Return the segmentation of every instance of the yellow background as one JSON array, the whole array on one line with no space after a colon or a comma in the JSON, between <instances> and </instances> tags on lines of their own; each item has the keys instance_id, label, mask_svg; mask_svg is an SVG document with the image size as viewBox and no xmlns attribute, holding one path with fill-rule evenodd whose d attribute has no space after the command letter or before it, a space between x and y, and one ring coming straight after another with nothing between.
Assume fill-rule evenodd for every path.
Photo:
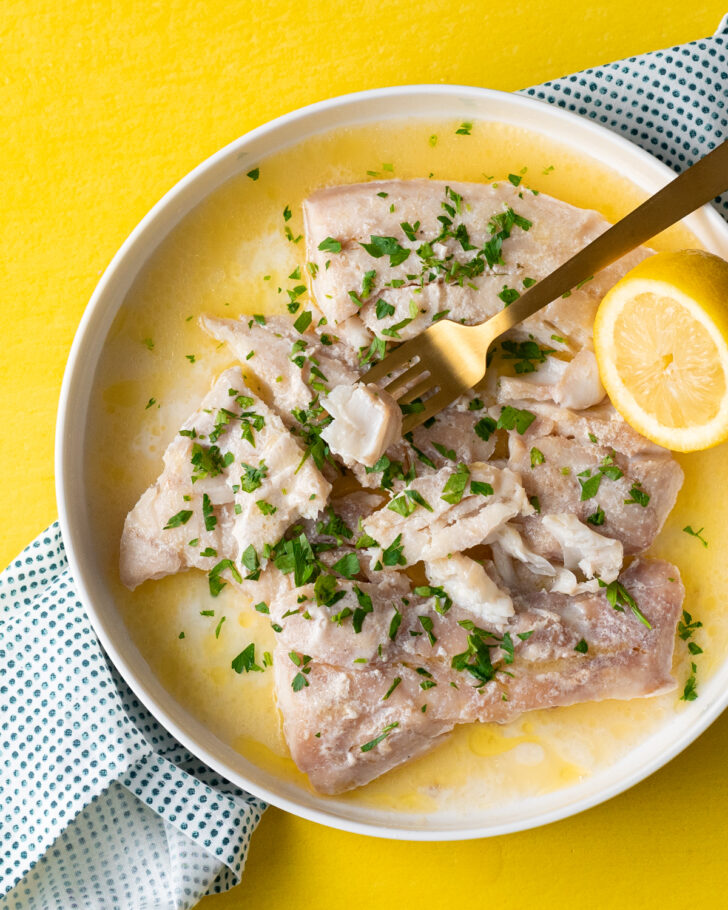
<instances>
[{"instance_id":1,"label":"yellow background","mask_svg":"<svg viewBox=\"0 0 728 910\"><path fill-rule=\"evenodd\" d=\"M568 0L514 0L506 4L471 0L390 0L386 3L333 0L269 0L256 3L50 0L1 0L0 13L0 417L4 440L0 564L4 565L56 515L53 482L53 434L58 393L69 346L84 307L101 272L130 230L158 198L194 165L243 132L285 111L336 94L394 83L455 82L512 90L589 66L704 36L716 28L728 1L609 0L578 5ZM728 717L723 717L682 755L638 787L600 807L547 828L494 839L450 844L419 844L369 839L325 829L271 808L253 839L243 883L229 894L202 901L203 910L239 908L439 907L624 908L722 907L728 903L728 784L726 780Z\"/></svg>"}]
</instances>

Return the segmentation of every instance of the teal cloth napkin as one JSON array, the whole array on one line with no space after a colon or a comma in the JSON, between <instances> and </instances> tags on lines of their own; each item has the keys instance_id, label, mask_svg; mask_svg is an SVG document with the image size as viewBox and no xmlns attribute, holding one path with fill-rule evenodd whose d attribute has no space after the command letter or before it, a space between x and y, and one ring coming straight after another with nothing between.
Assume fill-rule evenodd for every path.
<instances>
[{"instance_id":1,"label":"teal cloth napkin","mask_svg":"<svg viewBox=\"0 0 728 910\"><path fill-rule=\"evenodd\" d=\"M0 840L3 850L0 865L0 893L8 910L107 910L179 910L193 906L203 895L228 889L240 880L250 838L266 805L219 777L171 737L138 701L103 653L73 586L56 523L32 543L0 577ZM636 142L677 171L688 166L728 135L728 16L713 37L591 69L525 90L525 94L590 118ZM717 202L728 218L728 197Z\"/></svg>"}]
</instances>

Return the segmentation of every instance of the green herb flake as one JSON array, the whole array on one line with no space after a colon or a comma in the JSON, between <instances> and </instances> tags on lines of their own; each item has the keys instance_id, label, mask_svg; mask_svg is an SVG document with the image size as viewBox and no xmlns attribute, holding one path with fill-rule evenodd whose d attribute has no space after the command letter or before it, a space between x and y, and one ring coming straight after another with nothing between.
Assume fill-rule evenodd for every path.
<instances>
[{"instance_id":1,"label":"green herb flake","mask_svg":"<svg viewBox=\"0 0 728 910\"><path fill-rule=\"evenodd\" d=\"M470 492L475 495L489 496L494 494L494 489L492 485L486 482L485 482L475 480L470 483Z\"/></svg>"},{"instance_id":2,"label":"green herb flake","mask_svg":"<svg viewBox=\"0 0 728 910\"><path fill-rule=\"evenodd\" d=\"M181 526L187 523L192 516L193 512L190 510L181 510L181 511L172 516L164 527L163 530L173 529Z\"/></svg>"},{"instance_id":3,"label":"green herb flake","mask_svg":"<svg viewBox=\"0 0 728 910\"><path fill-rule=\"evenodd\" d=\"M262 672L262 668L255 663L255 643L251 643L233 659L231 665L232 669L238 674L253 672Z\"/></svg>"},{"instance_id":4,"label":"green herb flake","mask_svg":"<svg viewBox=\"0 0 728 910\"><path fill-rule=\"evenodd\" d=\"M217 524L217 519L214 514L213 506L209 496L206 492L204 495L203 493L202 510L205 527L207 532L214 530Z\"/></svg>"},{"instance_id":5,"label":"green herb flake","mask_svg":"<svg viewBox=\"0 0 728 910\"><path fill-rule=\"evenodd\" d=\"M360 748L362 752L366 752L370 751L389 736L390 732L399 726L399 722L394 722L384 727L381 734L361 746Z\"/></svg>"},{"instance_id":6,"label":"green herb flake","mask_svg":"<svg viewBox=\"0 0 728 910\"><path fill-rule=\"evenodd\" d=\"M516 429L518 433L522 435L536 418L536 414L524 409L518 409L511 406L506 406L502 408L501 413L496 425L498 429L502 429L511 430Z\"/></svg>"},{"instance_id":7,"label":"green herb flake","mask_svg":"<svg viewBox=\"0 0 728 910\"><path fill-rule=\"evenodd\" d=\"M573 650L579 653L586 654L588 651L588 645L586 641L582 638L575 646Z\"/></svg>"},{"instance_id":8,"label":"green herb flake","mask_svg":"<svg viewBox=\"0 0 728 910\"><path fill-rule=\"evenodd\" d=\"M397 687L402 681L401 677L396 677L387 691L381 700L383 701L388 700Z\"/></svg>"},{"instance_id":9,"label":"green herb flake","mask_svg":"<svg viewBox=\"0 0 728 910\"><path fill-rule=\"evenodd\" d=\"M708 548L708 543L706 539L701 536L704 529L702 526L698 531L693 529L691 525L689 525L683 528L684 532L696 538L701 542L704 547Z\"/></svg>"},{"instance_id":10,"label":"green herb flake","mask_svg":"<svg viewBox=\"0 0 728 910\"><path fill-rule=\"evenodd\" d=\"M461 501L470 477L470 472L467 466L463 463L459 463L454 473L450 475L443 488L441 499L451 504L456 504Z\"/></svg>"},{"instance_id":11,"label":"green herb flake","mask_svg":"<svg viewBox=\"0 0 728 910\"><path fill-rule=\"evenodd\" d=\"M342 244L338 241L331 237L328 237L318 245L318 250L333 253L339 253L342 249Z\"/></svg>"},{"instance_id":12,"label":"green herb flake","mask_svg":"<svg viewBox=\"0 0 728 910\"><path fill-rule=\"evenodd\" d=\"M599 586L605 589L607 600L611 607L619 612L623 612L625 607L629 607L632 612L639 621L649 629L653 629L651 625L639 608L635 600L617 579L608 584L598 578Z\"/></svg>"},{"instance_id":13,"label":"green herb flake","mask_svg":"<svg viewBox=\"0 0 728 910\"><path fill-rule=\"evenodd\" d=\"M246 176L254 181L258 181L260 173L259 167L257 167L247 172Z\"/></svg>"},{"instance_id":14,"label":"green herb flake","mask_svg":"<svg viewBox=\"0 0 728 910\"><path fill-rule=\"evenodd\" d=\"M594 526L603 526L605 519L605 513L601 506L597 506L597 510L586 518L586 522Z\"/></svg>"},{"instance_id":15,"label":"green herb flake","mask_svg":"<svg viewBox=\"0 0 728 910\"><path fill-rule=\"evenodd\" d=\"M544 463L545 461L545 457L541 450L533 446L530 451L530 458L531 468Z\"/></svg>"},{"instance_id":16,"label":"green herb flake","mask_svg":"<svg viewBox=\"0 0 728 910\"><path fill-rule=\"evenodd\" d=\"M458 128L455 132L458 135L465 135L470 136L472 131L473 125L471 122L462 122Z\"/></svg>"},{"instance_id":17,"label":"green herb flake","mask_svg":"<svg viewBox=\"0 0 728 910\"><path fill-rule=\"evenodd\" d=\"M689 701L694 701L698 697L696 677L697 671L697 665L693 662L691 662L691 674L687 680L684 687L683 693L680 698L680 700Z\"/></svg>"}]
</instances>

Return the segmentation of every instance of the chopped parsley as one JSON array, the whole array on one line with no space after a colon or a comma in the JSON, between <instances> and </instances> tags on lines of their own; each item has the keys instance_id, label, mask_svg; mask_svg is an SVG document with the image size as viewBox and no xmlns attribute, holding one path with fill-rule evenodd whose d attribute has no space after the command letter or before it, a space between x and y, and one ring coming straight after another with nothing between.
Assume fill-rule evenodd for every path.
<instances>
[{"instance_id":1,"label":"chopped parsley","mask_svg":"<svg viewBox=\"0 0 728 910\"><path fill-rule=\"evenodd\" d=\"M338 241L331 237L328 237L318 245L318 250L327 252L338 253L342 251L342 244Z\"/></svg>"},{"instance_id":2,"label":"chopped parsley","mask_svg":"<svg viewBox=\"0 0 728 910\"><path fill-rule=\"evenodd\" d=\"M399 726L399 722L393 722L384 727L381 734L361 746L360 748L362 752L367 752L373 749L389 736L390 732Z\"/></svg>"},{"instance_id":3,"label":"chopped parsley","mask_svg":"<svg viewBox=\"0 0 728 910\"><path fill-rule=\"evenodd\" d=\"M389 566L406 565L407 562L403 554L403 546L401 542L402 535L400 533L392 542L389 546L382 550L382 561L385 566Z\"/></svg>"},{"instance_id":4,"label":"chopped parsley","mask_svg":"<svg viewBox=\"0 0 728 910\"><path fill-rule=\"evenodd\" d=\"M395 690L402 680L401 677L396 677L387 691L381 700L383 701L389 699L389 698Z\"/></svg>"},{"instance_id":5,"label":"chopped parsley","mask_svg":"<svg viewBox=\"0 0 728 910\"><path fill-rule=\"evenodd\" d=\"M545 457L542 451L535 447L532 447L530 451L530 458L531 468L544 463L545 461Z\"/></svg>"},{"instance_id":6,"label":"chopped parsley","mask_svg":"<svg viewBox=\"0 0 728 910\"><path fill-rule=\"evenodd\" d=\"M251 643L232 660L231 667L238 674L247 673L255 671L259 672L263 672L262 668L255 663L255 644Z\"/></svg>"},{"instance_id":7,"label":"chopped parsley","mask_svg":"<svg viewBox=\"0 0 728 910\"><path fill-rule=\"evenodd\" d=\"M686 682L680 700L688 701L692 701L698 698L696 677L697 669L695 662L691 662L691 673Z\"/></svg>"},{"instance_id":8,"label":"chopped parsley","mask_svg":"<svg viewBox=\"0 0 728 910\"><path fill-rule=\"evenodd\" d=\"M252 180L256 182L259 178L259 167L257 167L247 172L246 176Z\"/></svg>"},{"instance_id":9,"label":"chopped parsley","mask_svg":"<svg viewBox=\"0 0 728 910\"><path fill-rule=\"evenodd\" d=\"M706 539L701 536L704 529L702 526L698 531L693 529L691 525L689 525L683 528L684 532L698 539L702 543L704 547L708 547L708 543Z\"/></svg>"},{"instance_id":10,"label":"chopped parsley","mask_svg":"<svg viewBox=\"0 0 728 910\"><path fill-rule=\"evenodd\" d=\"M644 508L647 507L650 500L650 495L643 490L639 481L632 484L632 486L629 492L630 498L624 500L624 504L637 504Z\"/></svg>"},{"instance_id":11,"label":"chopped parsley","mask_svg":"<svg viewBox=\"0 0 728 910\"><path fill-rule=\"evenodd\" d=\"M637 619L649 629L653 629L651 625L639 608L635 600L617 579L608 584L598 578L599 586L605 589L607 600L614 610L620 612L624 612L624 607L629 607Z\"/></svg>"},{"instance_id":12,"label":"chopped parsley","mask_svg":"<svg viewBox=\"0 0 728 910\"><path fill-rule=\"evenodd\" d=\"M370 241L368 244L362 243L360 244L372 258L381 258L385 256L389 256L390 266L395 267L403 263L409 257L411 250L402 246L396 238L387 236L370 235Z\"/></svg>"},{"instance_id":13,"label":"chopped parsley","mask_svg":"<svg viewBox=\"0 0 728 910\"><path fill-rule=\"evenodd\" d=\"M311 670L310 663L312 659L310 656L291 651L289 655L290 660L299 668L299 672L293 678L291 685L294 692L299 692L304 688L309 686L309 681L307 677Z\"/></svg>"},{"instance_id":14,"label":"chopped parsley","mask_svg":"<svg viewBox=\"0 0 728 910\"><path fill-rule=\"evenodd\" d=\"M597 510L586 518L586 522L594 526L603 526L605 519L605 513L601 506L597 506Z\"/></svg>"},{"instance_id":15,"label":"chopped parsley","mask_svg":"<svg viewBox=\"0 0 728 910\"><path fill-rule=\"evenodd\" d=\"M203 493L202 508L203 517L206 531L213 531L217 523L217 519L214 514L213 506L209 496L206 492L204 495Z\"/></svg>"},{"instance_id":16,"label":"chopped parsley","mask_svg":"<svg viewBox=\"0 0 728 910\"><path fill-rule=\"evenodd\" d=\"M207 447L195 442L192 447L191 462L193 466L194 470L191 477L193 483L200 479L219 475L228 465L218 446L214 445Z\"/></svg>"},{"instance_id":17,"label":"chopped parsley","mask_svg":"<svg viewBox=\"0 0 728 910\"><path fill-rule=\"evenodd\" d=\"M511 406L502 407L501 414L495 426L499 429L504 429L511 430L516 429L518 433L522 435L536 418L536 414L524 409L518 409Z\"/></svg>"},{"instance_id":18,"label":"chopped parsley","mask_svg":"<svg viewBox=\"0 0 728 910\"><path fill-rule=\"evenodd\" d=\"M240 478L240 488L242 492L251 493L262 486L262 481L268 476L268 469L265 461L261 461L257 468L244 462L242 464L244 471Z\"/></svg>"},{"instance_id":19,"label":"chopped parsley","mask_svg":"<svg viewBox=\"0 0 728 910\"><path fill-rule=\"evenodd\" d=\"M586 654L588 651L588 645L586 641L582 638L575 646L573 650L579 653Z\"/></svg>"},{"instance_id":20,"label":"chopped parsley","mask_svg":"<svg viewBox=\"0 0 728 910\"><path fill-rule=\"evenodd\" d=\"M458 128L455 132L458 135L466 135L470 137L473 126L472 122L462 122Z\"/></svg>"},{"instance_id":21,"label":"chopped parsley","mask_svg":"<svg viewBox=\"0 0 728 910\"><path fill-rule=\"evenodd\" d=\"M486 482L484 482L475 480L470 482L470 493L477 495L489 496L494 494L494 489L492 485Z\"/></svg>"},{"instance_id":22,"label":"chopped parsley","mask_svg":"<svg viewBox=\"0 0 728 910\"><path fill-rule=\"evenodd\" d=\"M181 526L187 523L192 516L193 512L190 510L181 510L181 511L172 516L164 527L163 530L173 529Z\"/></svg>"},{"instance_id":23,"label":"chopped parsley","mask_svg":"<svg viewBox=\"0 0 728 910\"><path fill-rule=\"evenodd\" d=\"M440 498L445 501L451 504L456 504L461 501L470 477L470 472L467 466L463 463L459 463L454 473L450 475L443 488L443 492Z\"/></svg>"},{"instance_id":24,"label":"chopped parsley","mask_svg":"<svg viewBox=\"0 0 728 910\"><path fill-rule=\"evenodd\" d=\"M548 355L553 354L554 350L550 348L542 348L534 341L529 340L520 342L505 340L501 345L503 360L515 360L514 369L517 374L530 373L536 371L536 364L544 363Z\"/></svg>"}]
</instances>

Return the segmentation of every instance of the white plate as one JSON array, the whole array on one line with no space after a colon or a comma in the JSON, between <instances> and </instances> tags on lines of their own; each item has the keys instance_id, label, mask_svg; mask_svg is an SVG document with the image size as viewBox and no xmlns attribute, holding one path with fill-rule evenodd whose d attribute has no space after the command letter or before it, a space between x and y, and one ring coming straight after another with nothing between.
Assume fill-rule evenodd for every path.
<instances>
[{"instance_id":1,"label":"white plate","mask_svg":"<svg viewBox=\"0 0 728 910\"><path fill-rule=\"evenodd\" d=\"M109 329L135 277L161 241L189 211L224 182L272 154L315 133L338 127L398 118L494 120L538 131L621 173L645 191L654 192L674 176L664 165L622 138L596 124L530 98L476 88L438 85L391 88L354 94L315 104L272 121L235 141L200 165L165 195L134 230L106 270L89 303L73 343L64 378L57 422L56 473L60 522L71 568L81 597L104 648L132 689L158 720L193 753L234 783L275 805L303 817L349 831L403 839L438 840L480 837L517 831L563 818L603 801L637 783L687 747L728 705L728 660L701 689L701 695L622 760L569 788L470 816L466 822L455 813L411 814L359 806L342 800L319 797L251 763L214 736L164 689L133 643L106 585L87 511L88 494L83 468L87 413L94 374ZM728 225L708 206L684 222L706 248L728 258Z\"/></svg>"}]
</instances>

